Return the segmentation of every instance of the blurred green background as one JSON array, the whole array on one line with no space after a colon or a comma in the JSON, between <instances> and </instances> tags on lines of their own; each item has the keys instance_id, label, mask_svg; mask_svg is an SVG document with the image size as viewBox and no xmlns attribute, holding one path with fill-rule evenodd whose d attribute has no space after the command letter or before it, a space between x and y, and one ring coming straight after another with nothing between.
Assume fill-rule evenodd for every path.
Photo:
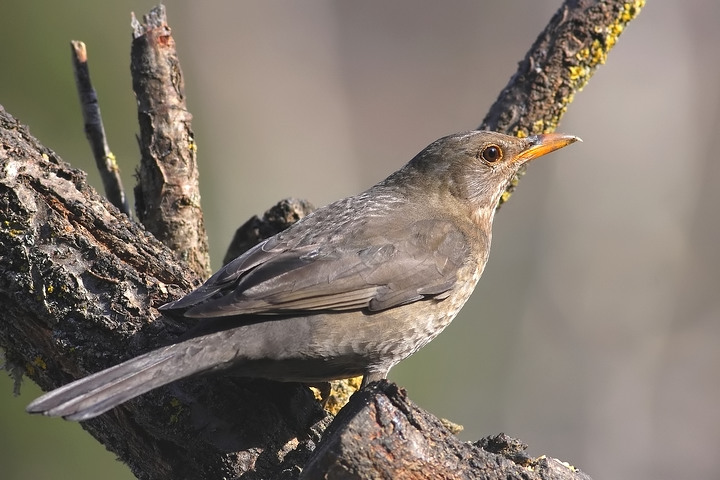
<instances>
[{"instance_id":1,"label":"blurred green background","mask_svg":"<svg viewBox=\"0 0 720 480\"><path fill-rule=\"evenodd\" d=\"M461 438L472 440L502 431L528 442L533 455L547 454L570 462L597 478L712 478L720 467L720 341L720 236L718 176L714 142L720 123L719 2L691 0L684 2L651 2L628 28L607 61L572 105L559 130L581 136L585 141L532 165L516 194L496 217L493 252L482 281L467 307L442 336L391 372L391 379L406 387L412 399L430 411L466 426ZM197 2L165 2L182 63L199 151L203 200L214 263L217 268L236 226L285 197L297 196L321 205L364 189L403 164L428 143L444 134L476 127L530 45L560 4L560 0L415 2L411 1ZM30 2L6 2L0 9L0 103L42 141L100 185L84 136L71 70L69 40L87 42L92 77L98 91L110 145L119 160L128 193L137 159L135 105L129 73L130 12L147 13L153 2ZM40 390L26 380L20 398L13 397L11 380L0 374L0 462L3 478L132 478L128 470L72 422L27 416L23 408Z\"/></svg>"}]
</instances>

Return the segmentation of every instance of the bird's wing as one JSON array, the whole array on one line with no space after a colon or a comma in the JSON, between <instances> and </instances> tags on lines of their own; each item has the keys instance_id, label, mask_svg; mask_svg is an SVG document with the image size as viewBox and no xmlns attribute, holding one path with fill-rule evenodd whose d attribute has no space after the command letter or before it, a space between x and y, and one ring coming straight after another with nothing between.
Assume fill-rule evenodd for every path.
<instances>
[{"instance_id":1,"label":"bird's wing","mask_svg":"<svg viewBox=\"0 0 720 480\"><path fill-rule=\"evenodd\" d=\"M364 244L351 241L338 245L330 243L290 246L279 237L274 237L252 249L220 270L202 286L176 302L168 305L166 309L188 308L184 315L191 317L215 317L248 314L277 314L316 311L334 311L366 308L371 311L378 311L430 297L441 297L447 295L456 282L457 271L469 257L469 249L465 236L448 221L436 220L417 221L403 229L402 240L392 242L380 234Z\"/></svg>"}]
</instances>

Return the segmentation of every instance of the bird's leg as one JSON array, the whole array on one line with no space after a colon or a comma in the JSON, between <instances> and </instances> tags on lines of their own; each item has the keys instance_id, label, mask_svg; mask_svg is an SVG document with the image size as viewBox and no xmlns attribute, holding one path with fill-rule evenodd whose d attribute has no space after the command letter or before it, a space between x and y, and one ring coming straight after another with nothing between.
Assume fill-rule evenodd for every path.
<instances>
[{"instance_id":1,"label":"bird's leg","mask_svg":"<svg viewBox=\"0 0 720 480\"><path fill-rule=\"evenodd\" d=\"M389 370L380 371L375 370L371 371L367 371L364 373L362 382L360 388L361 390L371 383L385 379L386 379L389 372Z\"/></svg>"}]
</instances>

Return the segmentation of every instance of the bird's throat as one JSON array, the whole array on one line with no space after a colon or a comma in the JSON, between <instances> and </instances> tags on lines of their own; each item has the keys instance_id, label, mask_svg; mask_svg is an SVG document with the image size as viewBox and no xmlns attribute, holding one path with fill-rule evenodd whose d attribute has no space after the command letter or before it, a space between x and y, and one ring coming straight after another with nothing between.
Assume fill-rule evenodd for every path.
<instances>
[{"instance_id":1,"label":"bird's throat","mask_svg":"<svg viewBox=\"0 0 720 480\"><path fill-rule=\"evenodd\" d=\"M495 213L497 209L497 206L493 207L483 206L472 211L471 215L471 219L475 226L479 228L492 227L493 222ZM492 229L488 228L489 233Z\"/></svg>"}]
</instances>

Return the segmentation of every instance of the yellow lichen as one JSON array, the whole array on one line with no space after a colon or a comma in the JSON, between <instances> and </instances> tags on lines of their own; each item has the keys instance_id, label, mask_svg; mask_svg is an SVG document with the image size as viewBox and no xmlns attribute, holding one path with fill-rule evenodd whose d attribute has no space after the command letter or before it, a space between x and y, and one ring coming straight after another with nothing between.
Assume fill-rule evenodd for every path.
<instances>
[{"instance_id":1,"label":"yellow lichen","mask_svg":"<svg viewBox=\"0 0 720 480\"><path fill-rule=\"evenodd\" d=\"M11 222L7 220L3 221L3 225L6 229L8 233L11 237L21 236L23 233L25 231L17 227L21 226L15 222Z\"/></svg>"},{"instance_id":2,"label":"yellow lichen","mask_svg":"<svg viewBox=\"0 0 720 480\"><path fill-rule=\"evenodd\" d=\"M534 130L547 132L554 131L561 117L566 111L568 105L573 101L575 92L581 91L587 83L596 68L605 63L609 52L617 42L618 38L623 32L626 25L638 15L645 4L645 0L638 0L624 4L614 21L606 27L598 26L594 29L597 37L593 39L590 45L579 50L575 56L579 63L568 66L568 76L571 89L568 95L560 99L559 113L549 119L544 119L542 129L538 128L540 120L533 125Z\"/></svg>"},{"instance_id":3,"label":"yellow lichen","mask_svg":"<svg viewBox=\"0 0 720 480\"><path fill-rule=\"evenodd\" d=\"M54 291L54 287L53 285L49 285L46 289L46 291L48 294L52 294Z\"/></svg>"},{"instance_id":4,"label":"yellow lichen","mask_svg":"<svg viewBox=\"0 0 720 480\"><path fill-rule=\"evenodd\" d=\"M570 75L570 80L575 81L582 77L588 74L587 73L588 67L581 65L574 65L569 67Z\"/></svg>"},{"instance_id":5,"label":"yellow lichen","mask_svg":"<svg viewBox=\"0 0 720 480\"><path fill-rule=\"evenodd\" d=\"M574 472L577 472L578 470L576 467L565 461L560 461L561 464L570 470Z\"/></svg>"},{"instance_id":6,"label":"yellow lichen","mask_svg":"<svg viewBox=\"0 0 720 480\"><path fill-rule=\"evenodd\" d=\"M115 172L119 172L119 167L115 156L112 152L108 152L108 153L105 157L106 164L109 165L111 170Z\"/></svg>"},{"instance_id":7,"label":"yellow lichen","mask_svg":"<svg viewBox=\"0 0 720 480\"><path fill-rule=\"evenodd\" d=\"M355 393L360 388L362 381L362 376L331 382L331 390L329 395L325 402L324 409L333 415L335 415L346 405L353 393ZM320 399L316 393L316 398L321 401L326 399Z\"/></svg>"},{"instance_id":8,"label":"yellow lichen","mask_svg":"<svg viewBox=\"0 0 720 480\"><path fill-rule=\"evenodd\" d=\"M452 434L456 435L464 430L464 426L451 421L451 420L445 418L441 418L440 421L444 427L448 429Z\"/></svg>"},{"instance_id":9,"label":"yellow lichen","mask_svg":"<svg viewBox=\"0 0 720 480\"><path fill-rule=\"evenodd\" d=\"M597 66L605 63L609 51L614 47L627 24L637 16L645 4L645 0L635 0L637 1L625 3L622 8L615 21L606 27L599 26L594 30L600 38L593 39L591 45L582 49L576 54L576 58L581 62L577 65L573 65L569 67L571 84L575 91L581 91ZM571 99L567 99L567 103L570 103Z\"/></svg>"},{"instance_id":10,"label":"yellow lichen","mask_svg":"<svg viewBox=\"0 0 720 480\"><path fill-rule=\"evenodd\" d=\"M543 133L544 131L545 121L542 119L540 119L533 123L532 130L533 133Z\"/></svg>"},{"instance_id":11,"label":"yellow lichen","mask_svg":"<svg viewBox=\"0 0 720 480\"><path fill-rule=\"evenodd\" d=\"M178 422L183 409L182 404L177 398L173 398L170 402L170 406L176 411L170 415L170 424L174 424Z\"/></svg>"},{"instance_id":12,"label":"yellow lichen","mask_svg":"<svg viewBox=\"0 0 720 480\"><path fill-rule=\"evenodd\" d=\"M45 361L39 356L38 356L34 359L33 364L33 365L42 369L42 370L46 370L47 366Z\"/></svg>"}]
</instances>

